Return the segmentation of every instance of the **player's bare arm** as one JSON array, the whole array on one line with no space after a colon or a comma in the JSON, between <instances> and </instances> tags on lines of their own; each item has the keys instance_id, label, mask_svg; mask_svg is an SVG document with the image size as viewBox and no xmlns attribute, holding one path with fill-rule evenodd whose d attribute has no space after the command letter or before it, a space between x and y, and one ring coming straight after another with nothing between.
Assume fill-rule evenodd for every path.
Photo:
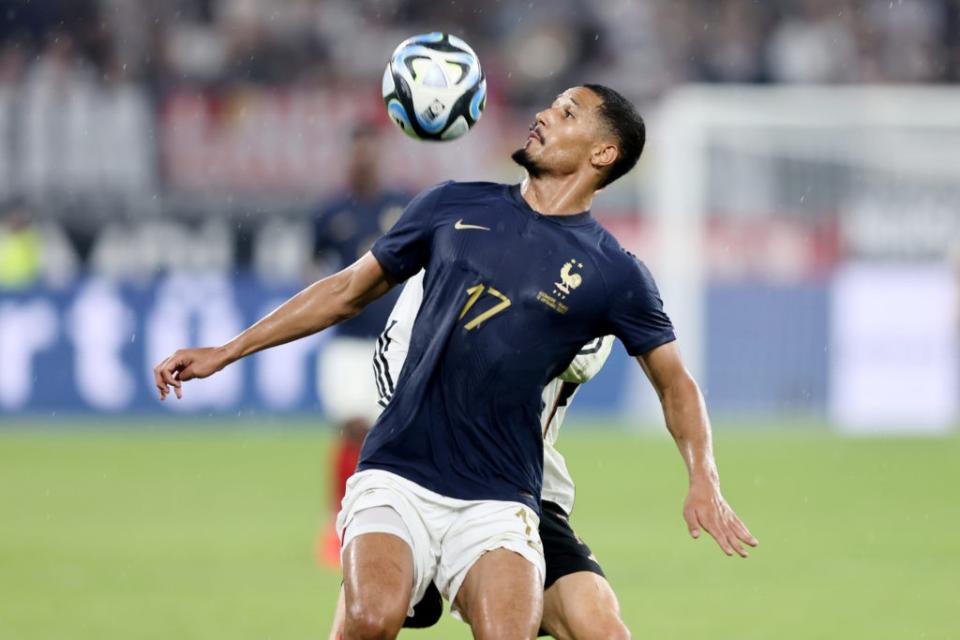
<instances>
[{"instance_id":1,"label":"player's bare arm","mask_svg":"<svg viewBox=\"0 0 960 640\"><path fill-rule=\"evenodd\" d=\"M305 288L262 319L225 344L215 347L179 349L154 368L155 384L163 401L172 389L178 398L182 397L182 382L211 375L245 356L316 333L357 314L367 305L387 292L394 284L374 257L368 252L354 264Z\"/></svg>"},{"instance_id":2,"label":"player's bare arm","mask_svg":"<svg viewBox=\"0 0 960 640\"><path fill-rule=\"evenodd\" d=\"M697 384L684 366L675 341L656 348L637 359L656 390L661 402L667 426L676 443L688 470L690 485L683 511L691 536L698 539L702 528L710 534L728 556L734 553L747 558L748 553L743 544L755 547L758 542L721 495L719 476L712 449L711 427L702 395Z\"/></svg>"}]
</instances>

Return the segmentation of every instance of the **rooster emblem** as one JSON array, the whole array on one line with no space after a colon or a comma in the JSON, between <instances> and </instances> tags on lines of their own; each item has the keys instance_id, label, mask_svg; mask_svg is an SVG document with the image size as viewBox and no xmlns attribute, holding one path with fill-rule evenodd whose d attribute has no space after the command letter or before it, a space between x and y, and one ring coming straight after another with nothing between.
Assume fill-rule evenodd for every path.
<instances>
[{"instance_id":1,"label":"rooster emblem","mask_svg":"<svg viewBox=\"0 0 960 640\"><path fill-rule=\"evenodd\" d=\"M582 276L578 273L573 273L574 268L583 268L583 264L571 259L562 266L560 274L560 282L556 282L554 287L565 296L570 293L570 291L579 287L582 282Z\"/></svg>"}]
</instances>

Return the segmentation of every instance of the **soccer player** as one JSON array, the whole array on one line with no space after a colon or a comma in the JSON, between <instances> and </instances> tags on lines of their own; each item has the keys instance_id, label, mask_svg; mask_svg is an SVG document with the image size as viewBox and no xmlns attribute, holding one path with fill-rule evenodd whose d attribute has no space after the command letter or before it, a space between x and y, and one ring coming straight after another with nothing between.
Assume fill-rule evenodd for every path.
<instances>
[{"instance_id":1,"label":"soccer player","mask_svg":"<svg viewBox=\"0 0 960 640\"><path fill-rule=\"evenodd\" d=\"M562 372L585 343L599 335L615 334L648 375L661 400L666 422L689 472L689 488L683 511L693 538L706 529L727 554L747 555L742 545L757 542L722 497L706 410L700 390L682 363L673 330L649 271L589 215L595 193L633 168L643 148L645 125L630 103L618 93L598 84L571 87L537 115L525 145L512 156L529 174L520 185L447 182L424 191L412 201L397 224L353 265L308 287L223 346L177 350L155 368L155 383L163 399L172 391L180 398L183 381L205 377L249 354L317 332L354 315L398 283L425 269L424 299L411 336L410 349L392 399L365 440L357 473L350 479L337 525L341 536L346 607L345 639L396 637L408 613L433 580L478 639L534 638L542 615L545 567L538 531L544 446L539 419L542 387Z\"/></svg>"},{"instance_id":2,"label":"soccer player","mask_svg":"<svg viewBox=\"0 0 960 640\"><path fill-rule=\"evenodd\" d=\"M566 411L581 385L595 376L606 362L612 347L612 335L590 340L578 353L565 372L545 386L542 396L541 426L544 439L544 469L539 531L544 551L546 570L544 589L544 609L541 632L562 640L615 640L631 637L619 615L619 603L598 562L587 545L574 532L569 523L575 499L575 486L562 455L555 446ZM424 271L407 280L378 340L375 358L381 407L386 407L394 390L393 383L401 370L408 351L414 323L422 302ZM441 595L432 583L423 598L414 608L414 615L405 620L404 627L421 628L434 625L442 614ZM340 640L345 616L342 590L329 639Z\"/></svg>"},{"instance_id":3,"label":"soccer player","mask_svg":"<svg viewBox=\"0 0 960 640\"><path fill-rule=\"evenodd\" d=\"M338 439L332 455L331 506L335 517L344 494L347 480L356 468L363 439L379 413L377 405L378 390L370 376L370 364L377 338L398 296L391 292L368 306L362 313L339 324L335 334L322 351L318 364L318 387L327 414L338 426ZM407 193L384 188L380 180L378 162L380 151L377 124L361 121L351 131L350 152L347 165L347 190L319 206L313 221L315 258L332 260L340 270L361 258L375 241L395 223L410 197ZM317 558L328 565L339 566L339 543L331 516L329 528L317 541Z\"/></svg>"}]
</instances>

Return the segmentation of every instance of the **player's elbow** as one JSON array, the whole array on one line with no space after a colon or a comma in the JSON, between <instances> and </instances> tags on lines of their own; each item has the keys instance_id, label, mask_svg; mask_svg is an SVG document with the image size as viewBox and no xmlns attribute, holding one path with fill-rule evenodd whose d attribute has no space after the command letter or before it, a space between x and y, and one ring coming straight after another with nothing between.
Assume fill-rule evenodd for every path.
<instances>
[{"instance_id":1,"label":"player's elbow","mask_svg":"<svg viewBox=\"0 0 960 640\"><path fill-rule=\"evenodd\" d=\"M330 291L335 321L339 322L356 316L369 304L386 293L392 285L384 271L369 252L354 264L333 276Z\"/></svg>"},{"instance_id":2,"label":"player's elbow","mask_svg":"<svg viewBox=\"0 0 960 640\"><path fill-rule=\"evenodd\" d=\"M698 385L690 373L685 368L680 368L658 389L658 393L664 405L680 406L692 403L698 403L702 402L702 396Z\"/></svg>"},{"instance_id":3,"label":"player's elbow","mask_svg":"<svg viewBox=\"0 0 960 640\"><path fill-rule=\"evenodd\" d=\"M348 270L333 276L335 280L332 285L328 302L334 324L351 318L359 314L368 303L358 291L353 281L352 273Z\"/></svg>"},{"instance_id":4,"label":"player's elbow","mask_svg":"<svg viewBox=\"0 0 960 640\"><path fill-rule=\"evenodd\" d=\"M349 299L335 296L327 302L327 321L324 326L338 324L355 316L363 309Z\"/></svg>"},{"instance_id":5,"label":"player's elbow","mask_svg":"<svg viewBox=\"0 0 960 640\"><path fill-rule=\"evenodd\" d=\"M339 300L334 309L335 317L335 322L338 323L352 318L360 313L364 307L358 300L350 298L345 298L347 299Z\"/></svg>"}]
</instances>

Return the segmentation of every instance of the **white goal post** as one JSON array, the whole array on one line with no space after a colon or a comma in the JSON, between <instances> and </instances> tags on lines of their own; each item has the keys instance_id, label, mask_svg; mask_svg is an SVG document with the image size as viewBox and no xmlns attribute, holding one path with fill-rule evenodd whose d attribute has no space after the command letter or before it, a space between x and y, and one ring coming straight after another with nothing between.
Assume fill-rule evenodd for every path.
<instances>
[{"instance_id":1,"label":"white goal post","mask_svg":"<svg viewBox=\"0 0 960 640\"><path fill-rule=\"evenodd\" d=\"M663 100L650 125L654 177L651 212L655 223L656 273L679 334L686 361L699 380L706 372L706 291L712 266L706 255L708 219L758 220L784 218L802 224L818 216L835 221L843 250L831 275L829 417L843 429L856 431L889 428L940 430L960 420L960 379L957 340L956 299L960 286L953 287L949 255L960 248L960 90L951 87L695 86L678 89ZM893 269L901 278L901 295L924 289L902 304L926 306L883 330L870 328L869 318L850 319L845 299L883 297L882 275L870 275L872 268ZM859 353L871 347L857 336L872 331L876 345L889 338L896 345L880 358ZM919 349L926 357L910 358Z\"/></svg>"}]
</instances>

